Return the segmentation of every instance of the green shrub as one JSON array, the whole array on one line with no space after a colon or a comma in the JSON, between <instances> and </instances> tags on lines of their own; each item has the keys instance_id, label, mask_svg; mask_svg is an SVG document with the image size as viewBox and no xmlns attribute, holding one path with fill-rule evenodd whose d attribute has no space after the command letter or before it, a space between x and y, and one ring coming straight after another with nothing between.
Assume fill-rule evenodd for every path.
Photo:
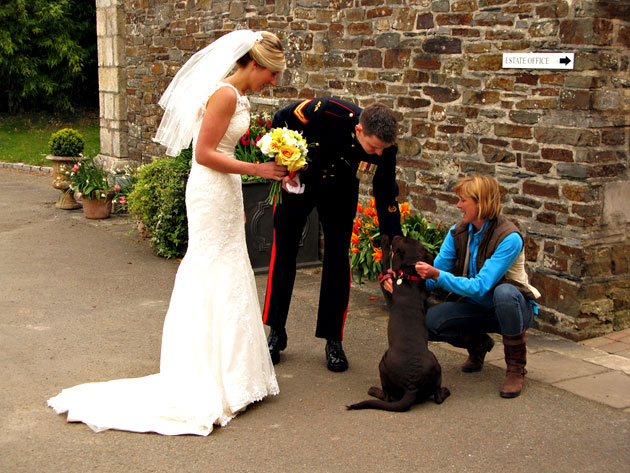
<instances>
[{"instance_id":1,"label":"green shrub","mask_svg":"<svg viewBox=\"0 0 630 473\"><path fill-rule=\"evenodd\" d=\"M48 143L50 154L57 156L70 157L76 157L80 156L84 149L85 145L85 141L82 135L77 130L69 128L64 128L52 134Z\"/></svg>"},{"instance_id":2,"label":"green shrub","mask_svg":"<svg viewBox=\"0 0 630 473\"><path fill-rule=\"evenodd\" d=\"M127 199L128 210L135 218L145 226L150 235L152 245L158 255L167 258L179 257L185 253L188 239L185 200L185 189L192 156L192 149L188 148L175 158L154 159L152 163L141 166L137 171L134 186Z\"/></svg>"}]
</instances>

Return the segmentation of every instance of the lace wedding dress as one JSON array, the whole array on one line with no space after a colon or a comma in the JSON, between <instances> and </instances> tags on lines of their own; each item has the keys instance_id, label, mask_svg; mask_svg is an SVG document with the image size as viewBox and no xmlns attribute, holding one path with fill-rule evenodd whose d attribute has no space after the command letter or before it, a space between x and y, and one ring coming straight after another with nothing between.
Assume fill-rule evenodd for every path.
<instances>
[{"instance_id":1,"label":"lace wedding dress","mask_svg":"<svg viewBox=\"0 0 630 473\"><path fill-rule=\"evenodd\" d=\"M246 247L241 180L239 175L222 173L197 164L194 157L186 191L186 200L189 230L188 250L179 267L163 331L160 372L146 377L85 384L66 389L47 403L58 413L67 412L68 422L82 421L95 431L115 429L139 432L155 432L167 435L191 434L208 435L215 424L225 425L249 404L279 391L263 328L256 286ZM249 127L250 119L248 98L238 95L237 107L218 149L231 157L237 141ZM222 86L234 87L220 82L212 93ZM200 121L194 136L199 133Z\"/></svg>"}]
</instances>

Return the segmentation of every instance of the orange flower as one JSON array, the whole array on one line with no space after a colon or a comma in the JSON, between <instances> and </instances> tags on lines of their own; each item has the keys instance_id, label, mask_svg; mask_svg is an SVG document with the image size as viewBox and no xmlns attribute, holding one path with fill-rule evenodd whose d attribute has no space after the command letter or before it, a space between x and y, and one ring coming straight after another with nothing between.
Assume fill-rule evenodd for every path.
<instances>
[{"instance_id":1,"label":"orange flower","mask_svg":"<svg viewBox=\"0 0 630 473\"><path fill-rule=\"evenodd\" d=\"M359 244L360 240L360 236L353 232L351 236L351 242L354 246L355 245Z\"/></svg>"},{"instance_id":2,"label":"orange flower","mask_svg":"<svg viewBox=\"0 0 630 473\"><path fill-rule=\"evenodd\" d=\"M359 248L355 247L352 247L351 250L352 253L359 253L360 249L359 251Z\"/></svg>"},{"instance_id":3,"label":"orange flower","mask_svg":"<svg viewBox=\"0 0 630 473\"><path fill-rule=\"evenodd\" d=\"M370 205L373 209L374 208L376 207L375 203L375 199L373 198L372 197L370 201Z\"/></svg>"},{"instance_id":4,"label":"orange flower","mask_svg":"<svg viewBox=\"0 0 630 473\"><path fill-rule=\"evenodd\" d=\"M362 213L363 212L363 208L362 208L361 204L357 204L357 211L358 213Z\"/></svg>"},{"instance_id":5,"label":"orange flower","mask_svg":"<svg viewBox=\"0 0 630 473\"><path fill-rule=\"evenodd\" d=\"M372 208L365 208L364 211L364 215L368 217L373 217L377 215L376 211Z\"/></svg>"},{"instance_id":6,"label":"orange flower","mask_svg":"<svg viewBox=\"0 0 630 473\"><path fill-rule=\"evenodd\" d=\"M378 249L379 248L374 248L374 253L372 253L372 256L375 262L378 262L382 260L382 250Z\"/></svg>"},{"instance_id":7,"label":"orange flower","mask_svg":"<svg viewBox=\"0 0 630 473\"><path fill-rule=\"evenodd\" d=\"M409 203L407 202L405 202L400 205L400 209L401 217L403 218L409 215L410 214Z\"/></svg>"},{"instance_id":8,"label":"orange flower","mask_svg":"<svg viewBox=\"0 0 630 473\"><path fill-rule=\"evenodd\" d=\"M378 216L374 216L374 222L377 227L379 225Z\"/></svg>"},{"instance_id":9,"label":"orange flower","mask_svg":"<svg viewBox=\"0 0 630 473\"><path fill-rule=\"evenodd\" d=\"M353 229L353 233L358 233L359 230L362 225L362 221L360 219L356 218L355 217Z\"/></svg>"}]
</instances>

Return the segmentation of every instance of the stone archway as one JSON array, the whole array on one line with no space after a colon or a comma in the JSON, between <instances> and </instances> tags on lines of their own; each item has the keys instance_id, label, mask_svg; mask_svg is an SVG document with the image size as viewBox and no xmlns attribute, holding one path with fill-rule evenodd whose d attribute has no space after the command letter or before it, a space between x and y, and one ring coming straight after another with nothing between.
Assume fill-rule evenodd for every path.
<instances>
[{"instance_id":1,"label":"stone archway","mask_svg":"<svg viewBox=\"0 0 630 473\"><path fill-rule=\"evenodd\" d=\"M100 139L101 153L98 158L105 162L107 168L112 169L121 167L128 162L128 133L126 88L125 47L125 21L124 0L96 0L97 16L97 40L98 56Z\"/></svg>"}]
</instances>

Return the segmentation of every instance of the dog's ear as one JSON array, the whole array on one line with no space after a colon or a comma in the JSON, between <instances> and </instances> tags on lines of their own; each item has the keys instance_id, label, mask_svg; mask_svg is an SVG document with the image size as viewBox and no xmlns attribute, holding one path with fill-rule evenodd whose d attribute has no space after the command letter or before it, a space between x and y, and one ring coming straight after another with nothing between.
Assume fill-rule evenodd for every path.
<instances>
[{"instance_id":1,"label":"dog's ear","mask_svg":"<svg viewBox=\"0 0 630 473\"><path fill-rule=\"evenodd\" d=\"M401 268L405 261L405 248L406 244L404 239L400 237L394 237L391 248L392 255L391 264L391 269L396 272Z\"/></svg>"},{"instance_id":2,"label":"dog's ear","mask_svg":"<svg viewBox=\"0 0 630 473\"><path fill-rule=\"evenodd\" d=\"M382 253L382 272L384 275L391 266L390 254L391 250L389 236L386 234L381 234L380 242Z\"/></svg>"},{"instance_id":3,"label":"dog's ear","mask_svg":"<svg viewBox=\"0 0 630 473\"><path fill-rule=\"evenodd\" d=\"M390 246L390 242L389 237L387 234L382 233L380 237L381 244L381 248L383 249Z\"/></svg>"}]
</instances>

